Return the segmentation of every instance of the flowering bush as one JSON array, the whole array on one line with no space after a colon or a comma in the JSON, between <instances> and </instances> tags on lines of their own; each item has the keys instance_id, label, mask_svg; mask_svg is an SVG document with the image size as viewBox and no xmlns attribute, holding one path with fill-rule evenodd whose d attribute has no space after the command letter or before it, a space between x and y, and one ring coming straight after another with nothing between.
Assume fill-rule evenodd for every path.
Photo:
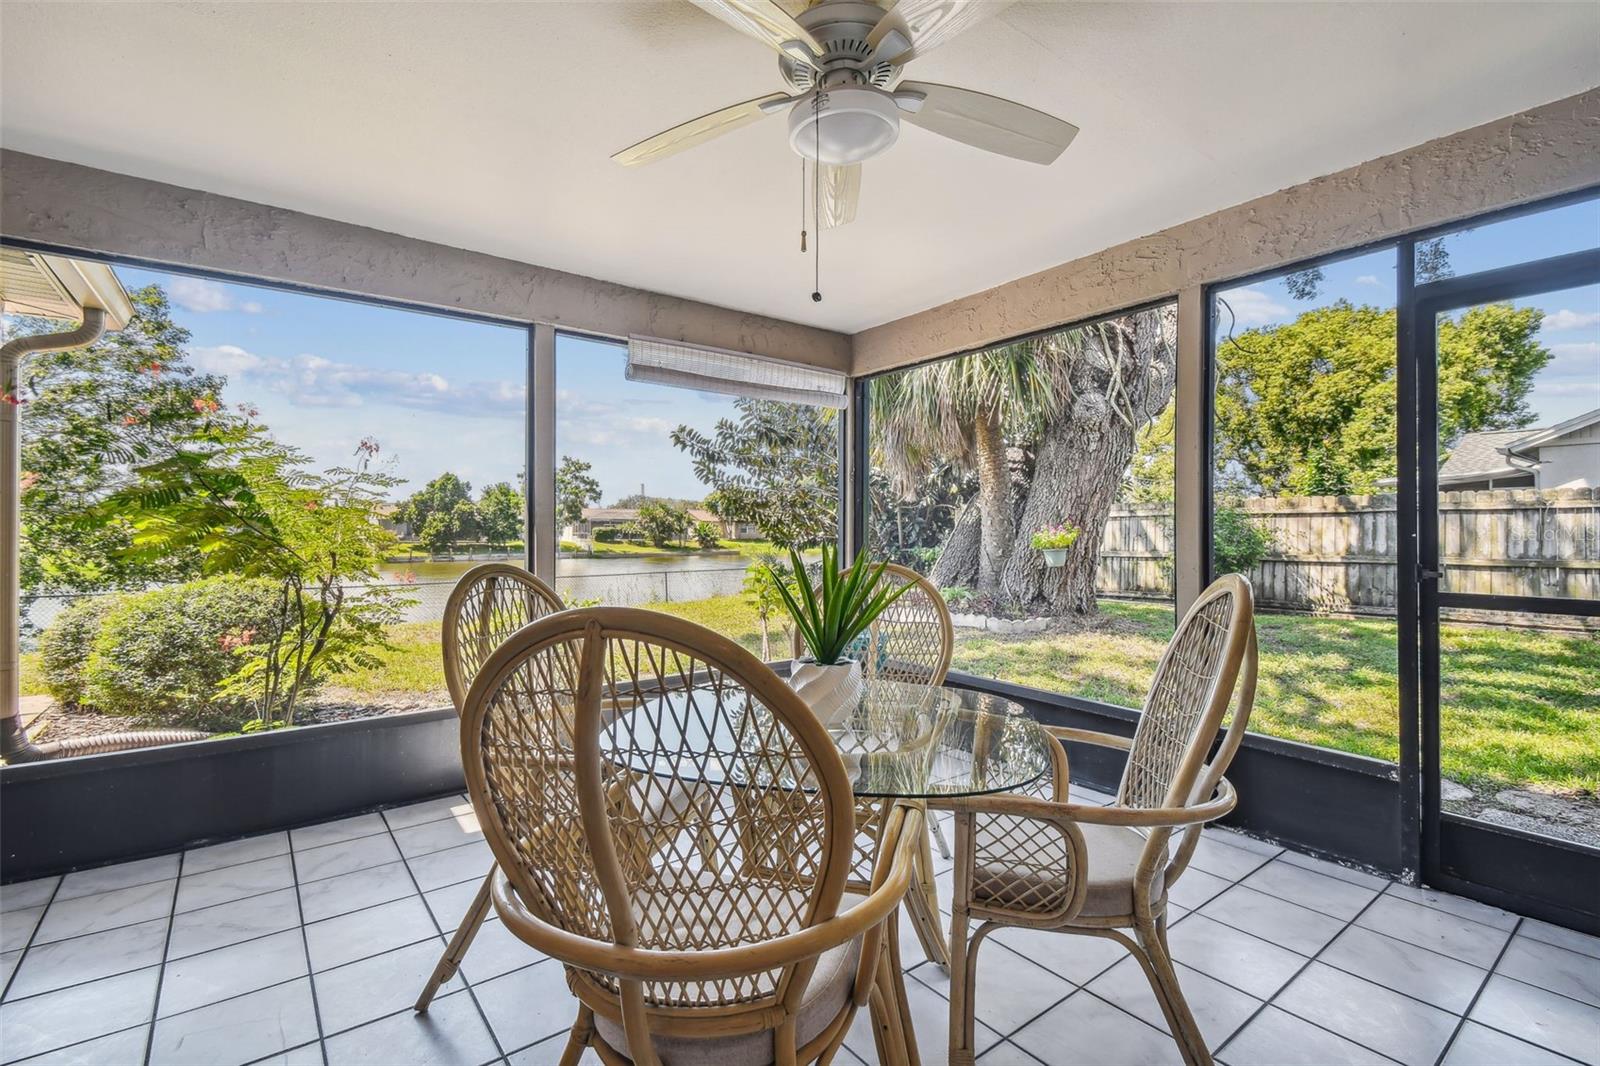
<instances>
[{"instance_id":1,"label":"flowering bush","mask_svg":"<svg viewBox=\"0 0 1600 1066\"><path fill-rule=\"evenodd\" d=\"M1081 534L1079 527L1068 524L1046 526L1034 531L1031 537L1031 545L1035 550L1067 549L1072 547Z\"/></svg>"}]
</instances>

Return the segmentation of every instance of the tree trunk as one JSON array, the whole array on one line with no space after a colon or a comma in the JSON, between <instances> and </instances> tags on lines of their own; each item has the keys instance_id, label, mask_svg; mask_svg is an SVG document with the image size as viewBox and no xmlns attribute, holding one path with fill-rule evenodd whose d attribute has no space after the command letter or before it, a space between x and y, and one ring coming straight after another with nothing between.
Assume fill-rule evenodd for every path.
<instances>
[{"instance_id":1,"label":"tree trunk","mask_svg":"<svg viewBox=\"0 0 1600 1066\"><path fill-rule=\"evenodd\" d=\"M1073 399L1045 426L1037 452L1033 479L1001 582L1008 606L1035 615L1089 614L1096 610L1095 590L1101 542L1111 503L1115 501L1135 449L1137 429L1160 413L1170 400L1175 383L1174 316L1170 308L1138 313L1086 328L1086 343L1069 371ZM1046 567L1041 552L1031 547L1031 534L1043 526L1069 523L1082 531L1061 568Z\"/></svg>"},{"instance_id":2,"label":"tree trunk","mask_svg":"<svg viewBox=\"0 0 1600 1066\"><path fill-rule=\"evenodd\" d=\"M1010 477L1002 428L997 412L992 410L977 419L973 427L975 457L979 483L978 504L981 515L981 524L976 590L979 595L994 595L999 592L1002 574L1014 534L1013 509L1011 501Z\"/></svg>"},{"instance_id":3,"label":"tree trunk","mask_svg":"<svg viewBox=\"0 0 1600 1066\"><path fill-rule=\"evenodd\" d=\"M1037 456L1033 483L1001 582L1008 605L1032 614L1087 614L1095 611L1095 591L1101 540L1109 512L1134 449L1135 433L1118 420L1082 425L1065 413L1048 425ZM1042 554L1030 545L1033 530L1055 524L1071 524L1083 531L1060 568L1046 567Z\"/></svg>"},{"instance_id":4,"label":"tree trunk","mask_svg":"<svg viewBox=\"0 0 1600 1066\"><path fill-rule=\"evenodd\" d=\"M958 516L954 526L946 536L942 550L929 575L930 581L938 588L964 587L971 588L975 586L978 574L981 528L981 512L976 500L965 505Z\"/></svg>"}]
</instances>

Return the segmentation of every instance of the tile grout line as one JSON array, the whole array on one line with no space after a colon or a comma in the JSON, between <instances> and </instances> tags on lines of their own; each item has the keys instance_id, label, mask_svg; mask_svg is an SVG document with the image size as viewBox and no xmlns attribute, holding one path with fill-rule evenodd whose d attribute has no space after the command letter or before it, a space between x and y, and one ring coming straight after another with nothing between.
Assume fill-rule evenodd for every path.
<instances>
[{"instance_id":1,"label":"tile grout line","mask_svg":"<svg viewBox=\"0 0 1600 1066\"><path fill-rule=\"evenodd\" d=\"M313 1012L317 1035L316 1043L324 1065L328 1065L327 1052L324 1042L324 1030L316 981L312 969L306 925L300 893L300 884L293 838L290 834L288 851L295 894L296 912L299 918L299 929L306 966L305 976L312 999Z\"/></svg>"},{"instance_id":2,"label":"tile grout line","mask_svg":"<svg viewBox=\"0 0 1600 1066\"><path fill-rule=\"evenodd\" d=\"M178 892L181 883L185 856L180 852L178 860L177 874L172 881L172 900L169 908L167 929L158 970L155 990L151 1005L143 1062L147 1066L152 1055L160 1001L164 983L167 960L167 954L170 949L173 929L176 921Z\"/></svg>"},{"instance_id":3,"label":"tile grout line","mask_svg":"<svg viewBox=\"0 0 1600 1066\"><path fill-rule=\"evenodd\" d=\"M1497 954L1493 963L1487 970L1469 1002L1459 1017L1455 1026L1436 1059L1434 1066L1439 1066L1455 1043L1465 1026L1472 1011L1476 1006L1488 984L1496 975L1496 971L1510 947L1523 923L1523 919L1519 917ZM1531 1041L1524 1041L1535 1046L1544 1047Z\"/></svg>"},{"instance_id":4,"label":"tile grout line","mask_svg":"<svg viewBox=\"0 0 1600 1066\"><path fill-rule=\"evenodd\" d=\"M477 996L473 983L468 981L464 973L463 974L458 966L457 974L461 979L462 985L465 992L468 997L473 1004L481 1020L490 1036L492 1043L498 1053L500 1060L507 1060L508 1053L502 1043L499 1035L495 1030L493 1025ZM426 898L410 866L402 851L402 861L405 866L407 876L411 881L416 890L418 898L422 901L423 907L429 918L438 932L440 937L445 940L446 945L445 950L448 950L448 945L450 937L446 935L444 929L440 924L438 918L434 915L433 910L428 904ZM398 839L394 838L394 830L390 826L389 833L392 841L397 850L400 850ZM507 972L519 972L521 968ZM386 826L389 826L386 817L384 820ZM534 951L530 946L529 951ZM466 844L458 846L470 846ZM467 882L456 882L459 883L469 883ZM437 852L431 852L430 854L434 854ZM440 849L443 850L452 850L450 849ZM451 935L455 932L453 929ZM485 920L487 923L487 915Z\"/></svg>"},{"instance_id":5,"label":"tile grout line","mask_svg":"<svg viewBox=\"0 0 1600 1066\"><path fill-rule=\"evenodd\" d=\"M49 911L55 900L65 879L64 875L59 877L56 884L51 890L50 895L45 904L41 906L37 919L17 957L17 964L6 980L4 989L0 989L0 1001L4 1001L23 966Z\"/></svg>"}]
</instances>

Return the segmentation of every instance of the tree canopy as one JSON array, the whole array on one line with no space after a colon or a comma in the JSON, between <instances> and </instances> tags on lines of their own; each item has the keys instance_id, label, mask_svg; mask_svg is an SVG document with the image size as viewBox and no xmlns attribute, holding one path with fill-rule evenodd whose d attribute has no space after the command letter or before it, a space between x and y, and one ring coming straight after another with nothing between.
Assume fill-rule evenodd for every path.
<instances>
[{"instance_id":1,"label":"tree canopy","mask_svg":"<svg viewBox=\"0 0 1600 1066\"><path fill-rule=\"evenodd\" d=\"M601 485L591 474L592 464L563 455L556 471L555 480L558 516L562 524L575 525L582 520L582 513L585 508L601 499Z\"/></svg>"},{"instance_id":2,"label":"tree canopy","mask_svg":"<svg viewBox=\"0 0 1600 1066\"><path fill-rule=\"evenodd\" d=\"M185 550L158 558L129 555L130 530L123 522L88 521L96 506L134 480L133 467L174 450L176 442L198 431L218 409L224 378L195 371L184 350L191 334L175 323L164 291L153 284L130 294L135 313L127 325L83 348L32 355L22 364L18 401L21 405L22 586L25 591L130 588L195 576L201 564L197 554ZM16 336L60 330L60 323L20 317L15 324Z\"/></svg>"},{"instance_id":3,"label":"tree canopy","mask_svg":"<svg viewBox=\"0 0 1600 1066\"><path fill-rule=\"evenodd\" d=\"M738 419L721 419L710 437L684 424L670 434L674 445L691 456L696 477L714 489L706 504L724 521L756 523L765 538L782 547L807 547L833 540L836 530L838 461L837 417L833 410L773 401L743 398L735 401Z\"/></svg>"},{"instance_id":4,"label":"tree canopy","mask_svg":"<svg viewBox=\"0 0 1600 1066\"><path fill-rule=\"evenodd\" d=\"M1305 312L1287 324L1246 331L1218 345L1215 436L1220 479L1244 491L1269 495L1366 493L1396 473L1396 312L1341 301ZM1543 316L1539 309L1492 305L1475 308L1439 323L1439 414L1441 441L1452 442L1468 431L1526 426L1534 416L1525 402L1534 376L1551 355L1535 338ZM1135 459L1135 470L1157 459L1152 451Z\"/></svg>"}]
</instances>

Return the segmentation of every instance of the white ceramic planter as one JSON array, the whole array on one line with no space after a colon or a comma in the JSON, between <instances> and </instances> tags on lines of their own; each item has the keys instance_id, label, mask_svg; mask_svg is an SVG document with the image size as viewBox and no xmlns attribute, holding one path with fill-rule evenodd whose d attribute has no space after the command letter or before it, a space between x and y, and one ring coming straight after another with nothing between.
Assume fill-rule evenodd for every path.
<instances>
[{"instance_id":1,"label":"white ceramic planter","mask_svg":"<svg viewBox=\"0 0 1600 1066\"><path fill-rule=\"evenodd\" d=\"M830 665L820 665L810 660L797 659L792 662L789 680L791 686L825 726L846 715L858 705L864 691L864 682L859 662L852 660Z\"/></svg>"},{"instance_id":2,"label":"white ceramic planter","mask_svg":"<svg viewBox=\"0 0 1600 1066\"><path fill-rule=\"evenodd\" d=\"M1069 550L1068 548L1047 548L1041 550L1047 566L1052 567L1060 567L1065 564Z\"/></svg>"}]
</instances>

